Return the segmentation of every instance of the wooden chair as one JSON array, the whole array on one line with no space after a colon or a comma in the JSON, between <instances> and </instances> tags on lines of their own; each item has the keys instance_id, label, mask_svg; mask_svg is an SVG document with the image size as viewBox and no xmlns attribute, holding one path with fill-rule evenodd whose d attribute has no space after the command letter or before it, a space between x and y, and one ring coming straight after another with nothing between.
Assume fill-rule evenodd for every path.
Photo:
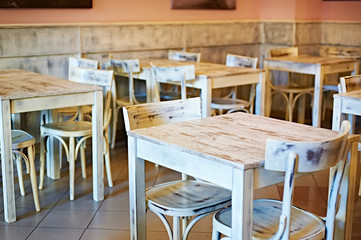
<instances>
[{"instance_id":1,"label":"wooden chair","mask_svg":"<svg viewBox=\"0 0 361 240\"><path fill-rule=\"evenodd\" d=\"M195 53L191 52L179 51L169 50L168 53L168 59L172 60L181 61L196 62L200 62L201 57L201 53Z\"/></svg>"},{"instance_id":2,"label":"wooden chair","mask_svg":"<svg viewBox=\"0 0 361 240\"><path fill-rule=\"evenodd\" d=\"M166 228L170 239L181 239L181 234L186 240L189 232L197 221L215 211L230 205L231 197L230 191L206 182L191 180L182 180L163 183L146 189L146 198L149 209L159 216ZM129 106L123 108L125 125L126 131L166 124L197 119L201 119L201 111L200 98L189 98L184 100L165 101L157 103L152 103ZM180 219L195 216L196 216L188 225L186 221L183 221L183 231L180 230ZM165 216L165 215L173 217L173 232Z\"/></svg>"},{"instance_id":3,"label":"wooden chair","mask_svg":"<svg viewBox=\"0 0 361 240\"><path fill-rule=\"evenodd\" d=\"M264 168L271 171L280 171L285 172L285 176L283 196L283 201L264 199L253 200L253 239L280 239L284 240L293 239L325 239L329 240L334 239L334 224L337 211L339 191L346 161L347 161L348 143L348 133L350 129L350 125L348 121L344 121L341 126L340 132L338 137L324 141L314 142L301 142L285 141L277 139L267 139ZM311 213L293 206L292 205L293 200L294 178L296 173L308 173L328 169L337 166L336 170L330 190L327 208L327 215L324 222L321 218ZM231 238L231 208L219 211L215 214L213 220L213 240L219 239L221 233Z\"/></svg>"},{"instance_id":4,"label":"wooden chair","mask_svg":"<svg viewBox=\"0 0 361 240\"><path fill-rule=\"evenodd\" d=\"M22 160L24 160L26 167L26 171L30 174L30 178L33 195L34 202L36 211L40 211L40 207L37 186L37 182L35 165L34 161L35 157L35 138L27 132L20 130L11 130L12 138L12 143L13 157L16 163L17 167L17 173L18 175L20 192L22 196L25 196L25 190L23 182L22 167ZM23 153L23 149L27 149L27 154Z\"/></svg>"},{"instance_id":5,"label":"wooden chair","mask_svg":"<svg viewBox=\"0 0 361 240\"><path fill-rule=\"evenodd\" d=\"M271 98L274 94L278 94L283 97L286 103L286 120L291 121L293 120L293 110L296 102L301 96L310 95L313 99L313 93L314 89L313 87L303 86L294 82L290 73L288 79L288 84L275 84L276 80L274 76L271 75L272 79L269 83L271 90ZM298 47L291 47L289 48L270 49L269 53L270 57L291 56L298 56ZM304 105L302 111L304 111Z\"/></svg>"},{"instance_id":6,"label":"wooden chair","mask_svg":"<svg viewBox=\"0 0 361 240\"><path fill-rule=\"evenodd\" d=\"M167 83L179 85L181 86L181 99L187 98L186 82L188 81L195 80L195 65L188 65L172 67L168 67L158 66L151 64L151 75L154 92L154 96L153 102L157 102L161 101L161 93L159 89L161 83Z\"/></svg>"},{"instance_id":7,"label":"wooden chair","mask_svg":"<svg viewBox=\"0 0 361 240\"><path fill-rule=\"evenodd\" d=\"M75 166L75 162L79 149L84 150L85 144L85 140L92 137L92 123L87 121L68 121L64 122L60 122L45 124L41 126L40 133L40 178L39 189L42 189L43 185L45 157L46 149L46 138L53 137L59 140L63 146L65 150L69 164L70 197L70 200L74 200L74 188ZM108 136L108 130L107 132L111 117L111 110L110 106L111 102L111 93L110 91L113 80L113 71L105 70L97 70L81 68L70 68L71 81L82 83L98 85L103 87L106 95L103 120L104 142L104 149L105 163L109 186L113 187L110 165L109 145ZM69 138L69 145L65 142L63 138ZM75 139L78 142L75 144Z\"/></svg>"},{"instance_id":8,"label":"wooden chair","mask_svg":"<svg viewBox=\"0 0 361 240\"><path fill-rule=\"evenodd\" d=\"M248 101L236 98L237 91L237 87L232 87L230 92L224 97L220 98L212 98L211 109L215 109L218 110L218 114L223 114L223 110L228 110L227 113L239 111L243 111L249 113L253 113L255 94L255 84L251 84L250 95ZM226 63L227 66L238 67L242 67L257 68L258 58L247 57L239 55L227 54Z\"/></svg>"},{"instance_id":9,"label":"wooden chair","mask_svg":"<svg viewBox=\"0 0 361 240\"><path fill-rule=\"evenodd\" d=\"M135 94L134 84L133 73L137 73L140 72L140 68L139 59L110 59L106 65L108 70L113 70L115 74L123 75L127 73L129 82L128 83L129 96L126 96L121 98L117 98L117 92L116 94L115 83L113 89L113 110L114 108L113 119L112 133L111 148L113 149L115 145L116 136L117 132L118 114L121 107L130 105L139 104L140 102L145 103L146 101L146 94L140 95Z\"/></svg>"},{"instance_id":10,"label":"wooden chair","mask_svg":"<svg viewBox=\"0 0 361 240\"><path fill-rule=\"evenodd\" d=\"M87 68L94 69L98 69L99 63L99 61L91 59L81 58L77 58L69 57L68 74L68 78L69 80L71 76L70 73L70 68L74 67ZM64 108L58 109L58 114L60 122L61 120L62 122L64 118L68 118L69 119L66 119L71 121L77 119L79 116L79 112L77 107L66 107L68 108ZM91 119L91 110L92 112L91 106L82 106L82 110L81 111L83 115L80 118L82 121L84 117L90 119Z\"/></svg>"},{"instance_id":11,"label":"wooden chair","mask_svg":"<svg viewBox=\"0 0 361 240\"><path fill-rule=\"evenodd\" d=\"M194 62L200 62L201 57L201 53L187 52L183 51L179 51L169 50L168 53L168 59L171 60L179 61ZM160 95L161 99L164 100L168 100L181 99L181 91L180 91L178 86L172 85L170 86L166 84L161 84ZM188 91L187 93L188 97L194 97L199 96L199 92L201 92L197 89L192 89L192 91Z\"/></svg>"},{"instance_id":12,"label":"wooden chair","mask_svg":"<svg viewBox=\"0 0 361 240\"><path fill-rule=\"evenodd\" d=\"M361 75L354 75L352 76L340 77L339 92L340 93L353 92L351 91L361 90ZM349 115L348 118L349 123L350 121L351 127L351 132L354 133L355 131L355 129L356 119L354 115ZM361 151L361 141L358 145L358 151ZM361 196L361 186L360 184L359 190L359 196ZM360 179L360 183L361 183L361 177Z\"/></svg>"}]
</instances>

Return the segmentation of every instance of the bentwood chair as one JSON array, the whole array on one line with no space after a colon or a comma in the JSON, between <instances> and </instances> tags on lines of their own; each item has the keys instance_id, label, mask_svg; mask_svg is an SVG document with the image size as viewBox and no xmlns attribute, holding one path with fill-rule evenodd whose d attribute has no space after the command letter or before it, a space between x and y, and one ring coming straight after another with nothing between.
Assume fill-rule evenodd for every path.
<instances>
[{"instance_id":1,"label":"bentwood chair","mask_svg":"<svg viewBox=\"0 0 361 240\"><path fill-rule=\"evenodd\" d=\"M194 62L200 62L201 57L201 53L187 52L183 51L179 51L169 50L168 53L168 59L171 60L179 61ZM180 92L178 86L174 86L174 85L167 89L167 85L163 84L160 86L162 86L160 92L160 96L162 100L169 100L180 99L181 97L181 90ZM191 89L193 90L187 92L188 97L194 97L199 96L199 90L195 89Z\"/></svg>"},{"instance_id":2,"label":"bentwood chair","mask_svg":"<svg viewBox=\"0 0 361 240\"><path fill-rule=\"evenodd\" d=\"M68 79L70 79L71 75L70 74L70 68L74 67L87 68L94 69L98 69L99 63L99 61L97 60L82 58L77 58L69 57L68 75ZM69 118L66 120L74 120L78 118L79 116L79 112L77 107L66 107L68 108L64 108L58 109L59 120L62 122L64 118ZM91 106L82 106L82 110L81 112L83 115L80 120L85 117L86 118L91 119Z\"/></svg>"},{"instance_id":3,"label":"bentwood chair","mask_svg":"<svg viewBox=\"0 0 361 240\"><path fill-rule=\"evenodd\" d=\"M113 120L112 133L111 148L114 148L115 144L116 136L117 132L118 114L121 107L130 105L139 104L140 102L145 103L146 101L146 95L136 95L135 93L134 84L133 73L140 73L140 68L139 59L126 59L122 60L118 59L110 59L106 65L108 70L113 70L115 75L121 75L128 74L128 84L129 95L121 98L117 98L116 88L113 88Z\"/></svg>"},{"instance_id":4,"label":"bentwood chair","mask_svg":"<svg viewBox=\"0 0 361 240\"><path fill-rule=\"evenodd\" d=\"M40 207L37 186L37 182L35 165L34 161L35 157L35 138L27 132L20 130L11 130L12 139L12 143L13 157L16 162L17 168L17 173L18 175L20 192L22 196L25 196L25 190L23 181L22 168L22 160L24 160L26 168L26 172L30 174L30 180L33 193L33 197L36 211L40 211ZM24 153L23 149L26 149L27 154Z\"/></svg>"},{"instance_id":5,"label":"bentwood chair","mask_svg":"<svg viewBox=\"0 0 361 240\"><path fill-rule=\"evenodd\" d=\"M324 141L314 142L303 142L285 141L277 139L267 139L264 168L271 171L278 171L285 172L284 188L282 201L267 199L262 199L254 200L253 205L253 234L252 239L280 239L284 240L293 239L325 239L329 240L334 239L335 218L338 206L338 198L342 177L347 159L348 145L348 133L350 129L350 125L348 121L344 121L341 126L340 132L338 137ZM293 199L294 181L296 173L308 173L332 168L330 167L337 167L330 187L327 209L327 215L324 221L321 217L296 207L292 206ZM231 238L231 208L219 211L215 214L213 220L213 240L220 239L221 233Z\"/></svg>"},{"instance_id":6,"label":"bentwood chair","mask_svg":"<svg viewBox=\"0 0 361 240\"><path fill-rule=\"evenodd\" d=\"M170 240L181 239L186 240L188 235L194 224L204 217L220 209L230 205L231 197L231 192L215 185L201 181L193 180L182 180L178 181L167 182L151 187L146 190L146 197L148 209L154 212L161 219L165 226ZM183 100L175 100L129 106L123 108L125 125L126 131L173 123L201 118L201 111L200 98L190 98ZM173 231L171 228L165 216L173 216ZM195 216L189 223L184 219L182 226L183 230L181 231L180 218L186 219Z\"/></svg>"},{"instance_id":7,"label":"bentwood chair","mask_svg":"<svg viewBox=\"0 0 361 240\"><path fill-rule=\"evenodd\" d=\"M75 166L75 162L79 150L84 150L85 144L85 140L92 137L92 123L88 121L67 121L65 122L60 122L45 124L41 126L40 133L40 178L39 189L42 189L43 185L45 163L46 145L46 140L50 137L58 139L64 147L69 165L70 198L70 200L74 200L74 188ZM106 94L103 119L104 149L105 163L108 180L108 184L111 188L113 186L110 166L109 143L107 130L111 119L111 110L110 106L111 102L111 93L110 91L113 80L113 71L107 70L97 70L81 68L71 68L70 71L71 81L102 86ZM63 138L67 138L69 143L69 144L66 143Z\"/></svg>"},{"instance_id":8,"label":"bentwood chair","mask_svg":"<svg viewBox=\"0 0 361 240\"><path fill-rule=\"evenodd\" d=\"M237 95L237 86L230 88L230 92L224 97L218 98L212 98L211 109L216 109L218 112L218 114L223 114L223 110L227 110L227 114L228 113L239 111L243 111L249 113L253 113L254 105L255 94L255 90L256 84L251 84L249 99L247 100L238 99L236 95ZM242 67L257 68L258 58L254 58L245 56L229 54L227 54L226 63L227 66L238 67Z\"/></svg>"},{"instance_id":9,"label":"bentwood chair","mask_svg":"<svg viewBox=\"0 0 361 240\"><path fill-rule=\"evenodd\" d=\"M276 79L271 73L271 80L269 83L271 90L271 97L276 94L279 94L285 100L286 106L286 115L285 119L289 121L293 121L293 111L297 100L301 97L307 95L311 96L311 100L313 97L313 93L314 89L313 86L306 86L299 84L292 78L292 74L288 74L288 80L287 84L278 84L276 83L282 80ZM270 57L291 56L298 56L298 47L291 47L289 48L270 49L269 53ZM304 109L301 110L304 111Z\"/></svg>"},{"instance_id":10,"label":"bentwood chair","mask_svg":"<svg viewBox=\"0 0 361 240\"><path fill-rule=\"evenodd\" d=\"M158 66L151 64L151 75L154 92L154 96L153 102L157 102L161 101L161 92L159 89L161 83L165 83L177 85L180 85L181 91L181 99L187 98L187 92L186 85L187 81L195 80L195 65L185 65L181 66L169 67Z\"/></svg>"},{"instance_id":11,"label":"bentwood chair","mask_svg":"<svg viewBox=\"0 0 361 240\"><path fill-rule=\"evenodd\" d=\"M353 92L351 91L361 90L361 75L354 75L352 76L340 77L339 92L340 93ZM354 115L349 115L348 118L348 120L351 124L351 132L355 133L355 129L356 119ZM359 143L358 146L358 151L361 151L361 143ZM359 196L361 196L361 186L360 184L359 190ZM361 183L361 177L360 179L360 183Z\"/></svg>"}]
</instances>

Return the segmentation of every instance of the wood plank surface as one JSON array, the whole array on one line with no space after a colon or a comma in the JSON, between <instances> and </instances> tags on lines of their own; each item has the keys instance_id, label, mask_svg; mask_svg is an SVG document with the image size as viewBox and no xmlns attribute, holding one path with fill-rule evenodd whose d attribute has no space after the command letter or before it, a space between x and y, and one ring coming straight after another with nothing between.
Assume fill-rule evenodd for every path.
<instances>
[{"instance_id":1,"label":"wood plank surface","mask_svg":"<svg viewBox=\"0 0 361 240\"><path fill-rule=\"evenodd\" d=\"M5 70L0 70L0 99L8 99L12 100L17 99L29 98L45 96L53 96L61 94L82 93L87 92L91 92L97 90L102 90L101 87L85 84L76 83L63 79L53 77L31 72L24 71L16 69L9 69Z\"/></svg>"},{"instance_id":2,"label":"wood plank surface","mask_svg":"<svg viewBox=\"0 0 361 240\"><path fill-rule=\"evenodd\" d=\"M301 55L297 56L287 56L277 57L267 58L264 60L271 61L280 61L287 62L312 64L329 65L335 64L346 63L355 62L356 60L352 58L345 58L335 57L321 56Z\"/></svg>"},{"instance_id":3,"label":"wood plank surface","mask_svg":"<svg viewBox=\"0 0 361 240\"><path fill-rule=\"evenodd\" d=\"M355 101L356 101L360 102L361 100L361 90L358 90L354 91L345 93L337 94L334 95L334 98L338 98L353 99Z\"/></svg>"},{"instance_id":4,"label":"wood plank surface","mask_svg":"<svg viewBox=\"0 0 361 240\"><path fill-rule=\"evenodd\" d=\"M336 137L339 133L326 129L313 127L306 125L283 121L275 119L242 113L230 114L207 118L203 119L165 125L149 128L134 130L129 132L128 135L137 137L139 139L145 139L167 147L176 149L209 159L222 162L240 168L249 169L263 165L265 157L266 138L270 138L297 141L321 141L330 138Z\"/></svg>"},{"instance_id":5,"label":"wood plank surface","mask_svg":"<svg viewBox=\"0 0 361 240\"><path fill-rule=\"evenodd\" d=\"M249 73L250 74L263 72L263 69L258 69L239 67L231 67L220 64L200 62L198 63L192 63L179 61L175 61L166 59L141 59L140 64L141 68L150 68L150 63L153 63L155 65L164 67L179 66L194 64L196 72L196 76L206 76L210 78L222 77L226 76L230 76Z\"/></svg>"}]
</instances>

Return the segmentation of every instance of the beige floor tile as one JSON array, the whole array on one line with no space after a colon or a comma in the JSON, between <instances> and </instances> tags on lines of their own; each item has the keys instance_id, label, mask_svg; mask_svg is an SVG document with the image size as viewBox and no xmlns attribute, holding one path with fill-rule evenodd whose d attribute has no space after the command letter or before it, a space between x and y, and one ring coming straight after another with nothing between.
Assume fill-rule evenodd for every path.
<instances>
[{"instance_id":1,"label":"beige floor tile","mask_svg":"<svg viewBox=\"0 0 361 240\"><path fill-rule=\"evenodd\" d=\"M99 229L87 229L81 238L81 240L125 240L130 239L130 232L125 230L121 230Z\"/></svg>"},{"instance_id":2,"label":"beige floor tile","mask_svg":"<svg viewBox=\"0 0 361 240\"><path fill-rule=\"evenodd\" d=\"M51 240L65 240L63 239L70 240L79 240L82 235L84 231L84 229L64 228L42 228L40 227L36 229L32 233L27 240L38 240L42 239Z\"/></svg>"},{"instance_id":3,"label":"beige floor tile","mask_svg":"<svg viewBox=\"0 0 361 240\"><path fill-rule=\"evenodd\" d=\"M129 220L129 212L113 211L98 211L95 215L91 222L89 226L89 228L95 229L105 229L124 230L129 230L130 223Z\"/></svg>"},{"instance_id":4,"label":"beige floor tile","mask_svg":"<svg viewBox=\"0 0 361 240\"><path fill-rule=\"evenodd\" d=\"M14 226L8 226L0 226L0 239L9 240L23 240L27 238L35 228L35 227Z\"/></svg>"},{"instance_id":5,"label":"beige floor tile","mask_svg":"<svg viewBox=\"0 0 361 240\"><path fill-rule=\"evenodd\" d=\"M86 228L89 224L95 214L95 211L70 210L52 210L43 220L39 225L41 227L48 227L69 228Z\"/></svg>"}]
</instances>

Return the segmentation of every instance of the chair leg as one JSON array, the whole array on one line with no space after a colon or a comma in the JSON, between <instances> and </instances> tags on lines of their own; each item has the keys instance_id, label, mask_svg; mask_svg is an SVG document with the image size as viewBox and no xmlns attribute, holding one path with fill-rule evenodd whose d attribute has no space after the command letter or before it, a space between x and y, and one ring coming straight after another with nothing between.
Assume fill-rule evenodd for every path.
<instances>
[{"instance_id":1,"label":"chair leg","mask_svg":"<svg viewBox=\"0 0 361 240\"><path fill-rule=\"evenodd\" d=\"M180 218L175 216L173 218L173 240L181 240L181 235L180 222Z\"/></svg>"},{"instance_id":2,"label":"chair leg","mask_svg":"<svg viewBox=\"0 0 361 240\"><path fill-rule=\"evenodd\" d=\"M62 169L62 144L63 143L59 142L59 168ZM59 115L59 122L63 122L63 116L61 115Z\"/></svg>"},{"instance_id":3,"label":"chair leg","mask_svg":"<svg viewBox=\"0 0 361 240\"><path fill-rule=\"evenodd\" d=\"M220 240L220 236L221 236L220 232L219 232L214 228L213 227L212 234L212 240Z\"/></svg>"},{"instance_id":4,"label":"chair leg","mask_svg":"<svg viewBox=\"0 0 361 240\"><path fill-rule=\"evenodd\" d=\"M288 110L288 121L292 122L293 120L293 102L294 98L292 93L290 93L287 106Z\"/></svg>"},{"instance_id":5,"label":"chair leg","mask_svg":"<svg viewBox=\"0 0 361 240\"><path fill-rule=\"evenodd\" d=\"M34 145L27 148L28 153L28 157L30 166L30 177L33 194L33 196L36 212L40 211L40 207L38 193L37 186L36 171L34 162L35 156L35 149Z\"/></svg>"},{"instance_id":6,"label":"chair leg","mask_svg":"<svg viewBox=\"0 0 361 240\"><path fill-rule=\"evenodd\" d=\"M75 141L74 137L70 137L69 140L69 155L68 159L69 163L69 177L70 191L69 189L70 196L70 200L74 200L74 190L75 172L75 151Z\"/></svg>"},{"instance_id":7,"label":"chair leg","mask_svg":"<svg viewBox=\"0 0 361 240\"><path fill-rule=\"evenodd\" d=\"M185 232L189 221L188 222L189 217L183 217L182 220L182 234L183 236Z\"/></svg>"},{"instance_id":8,"label":"chair leg","mask_svg":"<svg viewBox=\"0 0 361 240\"><path fill-rule=\"evenodd\" d=\"M41 132L40 141L40 166L39 179L40 177L39 183L39 187L37 188L42 189L43 187L44 178L45 164L45 137L44 137Z\"/></svg>"},{"instance_id":9,"label":"chair leg","mask_svg":"<svg viewBox=\"0 0 361 240\"><path fill-rule=\"evenodd\" d=\"M85 179L87 177L86 170L86 164L85 151L85 147L86 141L84 141L81 146L80 149L80 155L81 163L82 177ZM74 160L75 158L77 156L74 156Z\"/></svg>"},{"instance_id":10,"label":"chair leg","mask_svg":"<svg viewBox=\"0 0 361 240\"><path fill-rule=\"evenodd\" d=\"M117 127L118 117L118 113L120 108L118 107L117 106L114 110L113 117L113 125L111 133L111 138L112 136L111 143L111 149L114 149L115 145L116 137Z\"/></svg>"},{"instance_id":11,"label":"chair leg","mask_svg":"<svg viewBox=\"0 0 361 240\"><path fill-rule=\"evenodd\" d=\"M109 148L109 144L107 139L106 136L104 142L105 151L104 155L105 159L105 165L107 174L108 182L109 187L113 187L113 184L111 170L110 159Z\"/></svg>"},{"instance_id":12,"label":"chair leg","mask_svg":"<svg viewBox=\"0 0 361 240\"><path fill-rule=\"evenodd\" d=\"M306 97L307 96L303 95L299 97L298 102L298 115L297 122L303 124L305 121L305 112L306 106L305 108L306 102Z\"/></svg>"},{"instance_id":13,"label":"chair leg","mask_svg":"<svg viewBox=\"0 0 361 240\"><path fill-rule=\"evenodd\" d=\"M17 171L19 184L20 192L22 196L25 196L25 190L23 180L22 168L22 164L20 155L16 155L15 159L16 161Z\"/></svg>"}]
</instances>

